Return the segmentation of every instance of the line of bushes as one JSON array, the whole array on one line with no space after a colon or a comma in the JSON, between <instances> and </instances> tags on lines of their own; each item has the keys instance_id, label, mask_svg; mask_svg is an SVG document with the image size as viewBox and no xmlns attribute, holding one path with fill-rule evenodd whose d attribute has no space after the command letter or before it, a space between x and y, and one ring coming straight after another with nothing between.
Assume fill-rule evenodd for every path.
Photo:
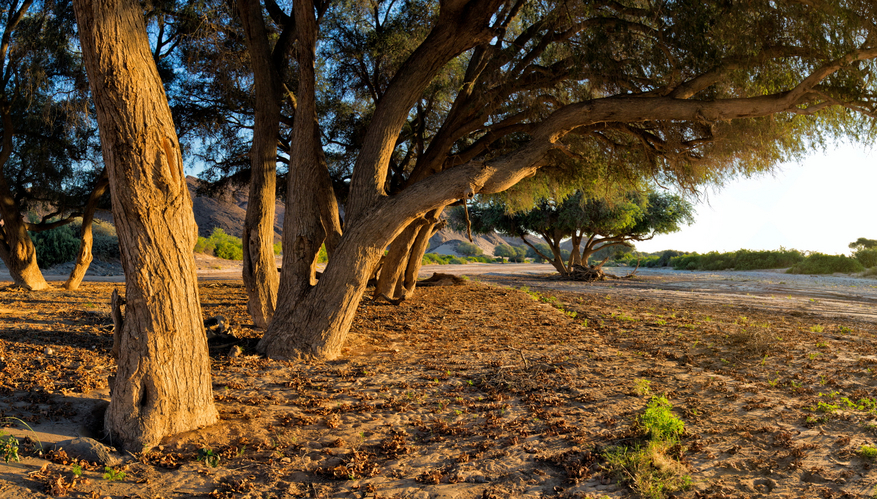
<instances>
[{"instance_id":1,"label":"line of bushes","mask_svg":"<svg viewBox=\"0 0 877 499\"><path fill-rule=\"evenodd\" d=\"M694 253L678 255L670 258L670 265L677 270L705 270L709 271L734 269L739 270L773 269L791 267L806 259L804 254L797 250L787 250L781 247L780 250L766 251L755 251L742 249L734 252L721 253L717 252L711 252L703 254Z\"/></svg>"},{"instance_id":2,"label":"line of bushes","mask_svg":"<svg viewBox=\"0 0 877 499\"><path fill-rule=\"evenodd\" d=\"M864 271L865 267L856 259L841 255L827 255L820 253L811 253L804 259L790 268L787 273L802 274L829 274L837 272L842 273L851 273Z\"/></svg>"},{"instance_id":3,"label":"line of bushes","mask_svg":"<svg viewBox=\"0 0 877 499\"><path fill-rule=\"evenodd\" d=\"M459 257L452 255L445 255L433 253L425 253L422 260L422 265L435 265L456 264L479 263L494 263L500 260L484 256L477 256Z\"/></svg>"},{"instance_id":4,"label":"line of bushes","mask_svg":"<svg viewBox=\"0 0 877 499\"><path fill-rule=\"evenodd\" d=\"M242 239L227 234L223 229L216 226L209 237L198 237L194 250L194 252L215 256L219 258L230 260L241 260L243 257ZM278 242L273 245L274 254L278 255L282 253L282 243ZM324 245L321 249L322 262L326 262L325 248Z\"/></svg>"}]
</instances>

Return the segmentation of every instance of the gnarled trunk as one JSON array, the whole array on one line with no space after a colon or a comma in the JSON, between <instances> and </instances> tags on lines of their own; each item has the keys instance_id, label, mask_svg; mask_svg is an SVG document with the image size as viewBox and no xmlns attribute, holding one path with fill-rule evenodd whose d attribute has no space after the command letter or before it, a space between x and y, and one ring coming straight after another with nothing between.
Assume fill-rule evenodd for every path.
<instances>
[{"instance_id":1,"label":"gnarled trunk","mask_svg":"<svg viewBox=\"0 0 877 499\"><path fill-rule=\"evenodd\" d=\"M99 179L97 184L88 199L83 212L80 241L80 247L74 267L63 287L68 290L76 290L80 285L93 258L92 250L93 246L93 222L98 203L100 199L109 187L109 180L105 170Z\"/></svg>"},{"instance_id":2,"label":"gnarled trunk","mask_svg":"<svg viewBox=\"0 0 877 499\"><path fill-rule=\"evenodd\" d=\"M0 257L10 273L14 286L32 290L42 290L48 288L48 284L45 280L37 264L35 247L27 232L26 226L19 213L13 210L3 209L3 224L0 228Z\"/></svg>"},{"instance_id":3,"label":"gnarled trunk","mask_svg":"<svg viewBox=\"0 0 877 499\"><path fill-rule=\"evenodd\" d=\"M402 286L404 275L415 239L424 222L420 220L415 220L406 227L392 242L383 263L374 293L373 298L384 296L391 300L401 300L407 297Z\"/></svg>"},{"instance_id":4,"label":"gnarled trunk","mask_svg":"<svg viewBox=\"0 0 877 499\"><path fill-rule=\"evenodd\" d=\"M157 444L163 437L215 423L219 419L213 401L206 336L203 327L193 255L197 234L175 129L164 91L149 48L142 8L135 0L74 0L74 7L78 23L83 55L96 107L104 159L109 176L114 215L126 279L126 312L120 338L120 353L117 372L111 387L111 401L105 416L106 429L125 450L140 452Z\"/></svg>"},{"instance_id":5,"label":"gnarled trunk","mask_svg":"<svg viewBox=\"0 0 877 499\"><path fill-rule=\"evenodd\" d=\"M422 266L423 258L429 246L430 239L435 232L445 225L443 220L436 223L428 223L420 228L411 249L406 268L402 285L404 288L407 296L412 296L415 290L419 274L419 271ZM436 220L443 210L442 208L428 214L426 218Z\"/></svg>"},{"instance_id":6,"label":"gnarled trunk","mask_svg":"<svg viewBox=\"0 0 877 499\"><path fill-rule=\"evenodd\" d=\"M271 62L271 51L263 18L261 4L258 0L237 0L237 7L244 28L254 76L255 98L253 141L250 154L251 171L248 203L242 237L243 249L243 265L242 276L248 299L247 305L249 313L257 327L266 329L275 311L279 279L273 251L276 190L276 173L277 149L279 132L281 87L279 75Z\"/></svg>"},{"instance_id":7,"label":"gnarled trunk","mask_svg":"<svg viewBox=\"0 0 877 499\"><path fill-rule=\"evenodd\" d=\"M443 224L438 218L444 208L440 208L431 211L422 218L415 220L404 229L390 245L390 249L385 258L384 263L374 295L375 299L382 295L395 300L405 299L413 295L425 252L428 248L430 238L438 226Z\"/></svg>"}]
</instances>

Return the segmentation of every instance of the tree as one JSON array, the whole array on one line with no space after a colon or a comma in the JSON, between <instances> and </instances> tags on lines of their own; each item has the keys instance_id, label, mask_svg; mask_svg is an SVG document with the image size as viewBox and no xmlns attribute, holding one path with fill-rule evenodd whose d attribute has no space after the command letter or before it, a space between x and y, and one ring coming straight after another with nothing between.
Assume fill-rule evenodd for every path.
<instances>
[{"instance_id":1,"label":"tree","mask_svg":"<svg viewBox=\"0 0 877 499\"><path fill-rule=\"evenodd\" d=\"M0 47L0 181L0 257L9 270L15 285L30 289L44 289L48 287L37 265L34 246L28 233L49 230L70 222L78 212L91 191L90 185L97 174L87 168L94 124L88 117L88 93L82 65L75 51L75 31L68 3L63 0L36 2L25 0L9 2L0 13L1 40ZM41 220L26 221L21 214L48 206L51 210Z\"/></svg>"},{"instance_id":2,"label":"tree","mask_svg":"<svg viewBox=\"0 0 877 499\"><path fill-rule=\"evenodd\" d=\"M853 242L849 244L849 248L857 251L861 250L872 249L877 248L877 240L869 239L862 237Z\"/></svg>"},{"instance_id":3,"label":"tree","mask_svg":"<svg viewBox=\"0 0 877 499\"><path fill-rule=\"evenodd\" d=\"M368 113L352 162L342 237L318 283L314 281L314 261L325 233L318 215L323 169L313 160L314 122L317 110L315 53L318 33L331 38L335 32L317 30L319 6L296 1L298 91L288 183L287 214L284 231L284 264L275 316L258 348L277 358L311 357L330 358L338 355L367 282L391 241L402 256L393 266L406 265L421 230L437 223L436 210L473 195L501 192L550 165L569 165L568 176L581 171L593 150L605 155L617 151L612 163L631 175L673 181L691 187L739 172L757 171L803 150L808 140L839 134L856 125L849 111L871 113L869 79L877 49L871 44L874 5L827 2L812 6L781 2L670 4L590 4L501 2L490 0L452 0L424 8L430 29L412 32L402 53L382 74L391 75ZM450 66L466 68L441 87L448 104L421 111L437 78ZM388 3L375 6L380 16L407 16L422 3L397 8ZM417 160L400 169L395 158L409 153ZM319 70L334 71L333 57L348 57L336 51ZM348 5L332 4L325 16L330 17Z\"/></svg>"},{"instance_id":4,"label":"tree","mask_svg":"<svg viewBox=\"0 0 877 499\"><path fill-rule=\"evenodd\" d=\"M658 234L664 234L677 231L681 223L690 223L692 219L692 205L677 195L651 193L647 195L629 193L617 199L585 198L581 191L563 200L542 199L530 210L517 213L508 213L508 207L499 202L473 206L469 211L468 219L474 232L484 234L495 232L511 237L518 237L540 258L551 262L561 275L569 275L574 265L587 265L589 259L594 253L620 245L631 246L630 242L648 240ZM462 231L467 223L461 209L455 209L451 215L451 227ZM547 243L548 253L531 241L527 237L537 233ZM561 242L570 239L572 247L568 259L564 258ZM608 255L598 266L606 262Z\"/></svg>"},{"instance_id":5,"label":"tree","mask_svg":"<svg viewBox=\"0 0 877 499\"><path fill-rule=\"evenodd\" d=\"M167 101L148 41L141 4L132 0L74 0L74 5L84 58L97 114L126 280L126 306L123 326L117 333L120 345L117 374L111 382L111 400L105 419L106 429L124 449L138 453L157 444L162 437L215 423L219 418L213 402L206 337L203 327L192 249L198 236L184 174L180 149Z\"/></svg>"},{"instance_id":6,"label":"tree","mask_svg":"<svg viewBox=\"0 0 877 499\"><path fill-rule=\"evenodd\" d=\"M475 244L469 242L463 241L458 244L456 250L459 254L466 256L478 256L483 254L483 250Z\"/></svg>"},{"instance_id":7,"label":"tree","mask_svg":"<svg viewBox=\"0 0 877 499\"><path fill-rule=\"evenodd\" d=\"M512 262L522 262L526 255L526 251L522 248L510 245L499 244L494 249L494 255L500 257L504 263L506 257Z\"/></svg>"}]
</instances>

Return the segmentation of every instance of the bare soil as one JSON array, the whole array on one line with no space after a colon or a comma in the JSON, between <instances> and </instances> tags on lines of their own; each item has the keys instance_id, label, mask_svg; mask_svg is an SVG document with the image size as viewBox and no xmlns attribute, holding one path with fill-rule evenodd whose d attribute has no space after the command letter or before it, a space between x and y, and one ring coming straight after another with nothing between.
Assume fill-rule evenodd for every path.
<instances>
[{"instance_id":1,"label":"bare soil","mask_svg":"<svg viewBox=\"0 0 877 499\"><path fill-rule=\"evenodd\" d=\"M240 281L203 281L200 291L205 317L225 316L244 353L231 358L229 343L212 346L215 399L223 421L217 425L167 439L162 445L115 468L125 479L106 481L102 465L80 462L52 445L79 435L101 438L101 416L108 399L107 378L114 372L108 298L118 283L86 283L78 292L0 290L0 423L22 440L20 463L0 464L0 498L59 496L82 497L412 497L416 498L535 497L637 497L623 477L607 472L603 455L607 449L641 443L635 423L652 395L665 394L686 428L677 452L693 484L675 498L811 497L871 497L877 476L873 462L859 454L860 447L877 443L877 416L872 405L877 384L874 309L877 293L868 280L804 280L779 274L723 273L643 273L628 279L596 283L564 282L542 275L490 271L461 285L419 288L415 296L397 306L364 299L342 359L323 363L276 362L259 357L251 350L260 333L250 326ZM83 467L82 477L73 474L73 463ZM24 429L18 419L27 422L37 433Z\"/></svg>"}]
</instances>

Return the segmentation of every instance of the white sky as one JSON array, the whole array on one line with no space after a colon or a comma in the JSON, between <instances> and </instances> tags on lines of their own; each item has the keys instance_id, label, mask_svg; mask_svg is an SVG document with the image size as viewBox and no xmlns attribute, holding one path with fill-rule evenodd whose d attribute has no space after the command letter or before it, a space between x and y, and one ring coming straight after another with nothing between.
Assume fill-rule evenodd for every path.
<instances>
[{"instance_id":1,"label":"white sky","mask_svg":"<svg viewBox=\"0 0 877 499\"><path fill-rule=\"evenodd\" d=\"M851 145L843 144L824 152L815 152L799 163L784 163L775 173L731 182L719 191L710 190L696 205L695 223L673 234L656 237L652 240L636 243L637 251L654 252L669 249L701 252L716 251L723 252L741 249L772 250L780 247L831 254L849 254L848 244L860 237L877 238L877 156L859 144Z\"/></svg>"}]
</instances>

